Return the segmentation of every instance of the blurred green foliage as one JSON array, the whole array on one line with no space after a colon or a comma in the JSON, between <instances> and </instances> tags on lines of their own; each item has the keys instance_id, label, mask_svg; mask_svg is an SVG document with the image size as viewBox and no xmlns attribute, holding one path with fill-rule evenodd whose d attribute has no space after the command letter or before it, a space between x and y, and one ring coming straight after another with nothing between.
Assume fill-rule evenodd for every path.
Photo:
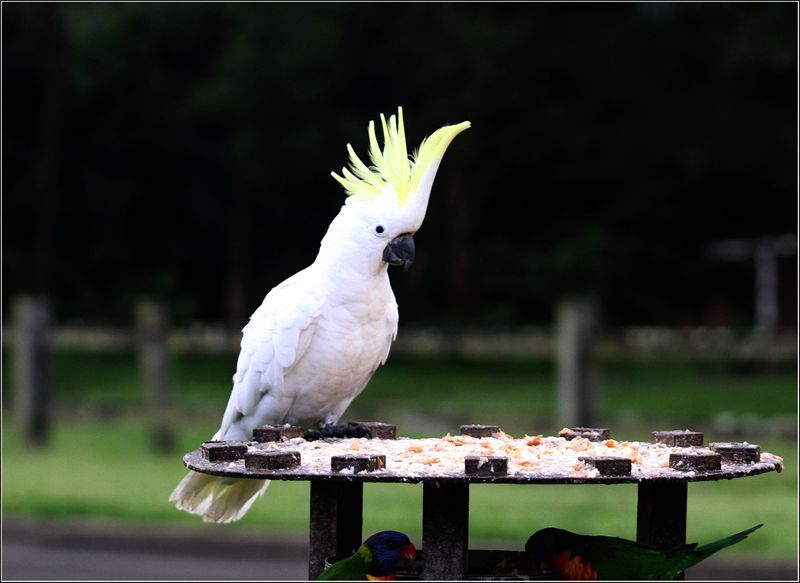
<instances>
[{"instance_id":1,"label":"blurred green foliage","mask_svg":"<svg viewBox=\"0 0 800 583\"><path fill-rule=\"evenodd\" d=\"M562 428L555 425L555 370L551 361L544 358L414 358L397 355L377 371L366 390L357 398L347 412L348 419L373 419L410 424L402 429L407 432L456 431L462 423L499 423L509 432L555 432ZM776 420L791 429L796 422L796 373L791 362L782 367L749 367L729 362L634 361L605 359L600 380L600 421L616 427L624 423L630 431L645 431L628 437L646 438L649 431L673 424L709 425L720 413L753 420ZM83 417L125 415L144 406L144 395L134 352L103 354L73 351L54 351L51 367L54 410L64 415ZM172 358L174 400L180 422L206 420L209 434L216 430L230 393L230 375L235 366L235 355L221 356L182 355ZM13 366L4 353L3 399L9 401Z\"/></svg>"},{"instance_id":2,"label":"blurred green foliage","mask_svg":"<svg viewBox=\"0 0 800 583\"><path fill-rule=\"evenodd\" d=\"M792 3L472 4L162 4L13 4L3 6L4 151L4 301L25 290L49 293L60 320L128 321L133 298L148 293L170 300L176 321L226 319L238 327L270 288L313 260L318 243L345 196L327 173L344 165L346 142L364 152L367 121L404 105L410 144L444 124L469 119L474 127L451 147L437 180L414 269L394 280L404 320L447 325L505 325L549 320L554 299L577 290L599 296L609 323L751 323L752 271L750 264L722 265L703 259L702 250L709 241L794 231L796 192L796 17ZM785 325L796 320L795 260L782 262Z\"/></svg>"}]
</instances>

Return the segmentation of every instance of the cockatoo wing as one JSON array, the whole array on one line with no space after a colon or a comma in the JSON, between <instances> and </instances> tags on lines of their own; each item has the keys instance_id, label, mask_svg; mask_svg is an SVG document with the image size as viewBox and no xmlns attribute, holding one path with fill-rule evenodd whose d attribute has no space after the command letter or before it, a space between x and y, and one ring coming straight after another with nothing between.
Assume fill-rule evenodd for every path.
<instances>
[{"instance_id":1,"label":"cockatoo wing","mask_svg":"<svg viewBox=\"0 0 800 583\"><path fill-rule=\"evenodd\" d=\"M381 365L385 364L388 358L392 343L393 343L397 336L399 316L398 306L394 298L394 294L392 292L392 301L388 302L386 317L387 333L385 351L380 362Z\"/></svg>"},{"instance_id":2,"label":"cockatoo wing","mask_svg":"<svg viewBox=\"0 0 800 583\"><path fill-rule=\"evenodd\" d=\"M324 298L314 285L309 285L307 270L303 270L272 289L244 327L241 348L231 394L223 419L218 439L249 439L250 435L239 435L243 430L232 431L233 426L243 418L257 414L259 418L249 420L250 432L253 426L268 423L281 423L292 403L292 397L284 394L284 380L287 373L303 356L309 346L315 330L315 324L324 303ZM270 406L259 405L266 396L270 399Z\"/></svg>"}]
</instances>

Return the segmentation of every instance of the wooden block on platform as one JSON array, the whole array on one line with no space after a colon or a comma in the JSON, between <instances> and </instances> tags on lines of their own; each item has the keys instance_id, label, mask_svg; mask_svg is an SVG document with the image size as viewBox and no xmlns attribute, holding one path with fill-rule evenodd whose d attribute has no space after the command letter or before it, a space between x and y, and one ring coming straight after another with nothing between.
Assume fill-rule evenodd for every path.
<instances>
[{"instance_id":1,"label":"wooden block on platform","mask_svg":"<svg viewBox=\"0 0 800 583\"><path fill-rule=\"evenodd\" d=\"M721 469L721 458L720 454L709 451L707 452L677 453L671 453L669 457L669 467L681 471L713 471Z\"/></svg>"},{"instance_id":2,"label":"wooden block on platform","mask_svg":"<svg viewBox=\"0 0 800 583\"><path fill-rule=\"evenodd\" d=\"M652 438L654 443L662 443L669 446L676 447L690 447L694 446L699 447L703 446L704 436L702 432L686 430L671 430L667 431L652 431Z\"/></svg>"},{"instance_id":3,"label":"wooden block on platform","mask_svg":"<svg viewBox=\"0 0 800 583\"><path fill-rule=\"evenodd\" d=\"M257 442L272 442L291 439L304 436L304 430L302 427L287 425L263 425L253 429L253 440Z\"/></svg>"},{"instance_id":4,"label":"wooden block on platform","mask_svg":"<svg viewBox=\"0 0 800 583\"><path fill-rule=\"evenodd\" d=\"M577 459L596 468L602 476L627 476L631 474L632 463L631 459L623 457L603 456L587 457L589 456L582 456Z\"/></svg>"},{"instance_id":5,"label":"wooden block on platform","mask_svg":"<svg viewBox=\"0 0 800 583\"><path fill-rule=\"evenodd\" d=\"M465 456L465 474L473 476L503 476L507 475L507 458L500 456L476 456Z\"/></svg>"},{"instance_id":6,"label":"wooden block on platform","mask_svg":"<svg viewBox=\"0 0 800 583\"><path fill-rule=\"evenodd\" d=\"M346 470L352 470L352 473L358 473L364 471L370 472L382 469L386 467L386 459L385 455L374 454L364 455L357 455L340 455L331 457L331 470L335 473L340 473Z\"/></svg>"},{"instance_id":7,"label":"wooden block on platform","mask_svg":"<svg viewBox=\"0 0 800 583\"><path fill-rule=\"evenodd\" d=\"M722 463L733 464L740 464L759 463L761 451L759 445L744 443L711 443L708 447L720 455L722 459Z\"/></svg>"},{"instance_id":8,"label":"wooden block on platform","mask_svg":"<svg viewBox=\"0 0 800 583\"><path fill-rule=\"evenodd\" d=\"M247 450L247 446L244 442L238 441L205 441L202 446L202 452L205 459L210 462L234 461L243 458Z\"/></svg>"},{"instance_id":9,"label":"wooden block on platform","mask_svg":"<svg viewBox=\"0 0 800 583\"><path fill-rule=\"evenodd\" d=\"M358 422L359 424L368 428L373 439L396 439L396 426L397 425L379 422Z\"/></svg>"},{"instance_id":10,"label":"wooden block on platform","mask_svg":"<svg viewBox=\"0 0 800 583\"><path fill-rule=\"evenodd\" d=\"M501 431L500 427L496 425L462 425L460 428L460 434L477 438L490 437Z\"/></svg>"},{"instance_id":11,"label":"wooden block on platform","mask_svg":"<svg viewBox=\"0 0 800 583\"><path fill-rule=\"evenodd\" d=\"M264 469L269 470L287 469L297 467L301 464L301 456L299 452L295 451L264 451L256 450L245 454L245 467L250 470Z\"/></svg>"}]
</instances>

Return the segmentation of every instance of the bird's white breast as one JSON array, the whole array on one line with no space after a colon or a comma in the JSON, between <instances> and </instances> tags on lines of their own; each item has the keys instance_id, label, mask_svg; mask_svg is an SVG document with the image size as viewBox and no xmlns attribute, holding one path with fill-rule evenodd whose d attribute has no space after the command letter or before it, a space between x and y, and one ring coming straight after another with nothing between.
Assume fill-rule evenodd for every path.
<instances>
[{"instance_id":1,"label":"bird's white breast","mask_svg":"<svg viewBox=\"0 0 800 583\"><path fill-rule=\"evenodd\" d=\"M315 325L315 331L304 357L287 373L284 383L284 396L293 400L284 422L307 425L321 421L343 402L348 402L362 390L385 355L395 331L396 322L391 322L388 315L396 306L394 296L388 284L388 277L367 289L363 287L363 294L348 294L339 300L326 303Z\"/></svg>"}]
</instances>

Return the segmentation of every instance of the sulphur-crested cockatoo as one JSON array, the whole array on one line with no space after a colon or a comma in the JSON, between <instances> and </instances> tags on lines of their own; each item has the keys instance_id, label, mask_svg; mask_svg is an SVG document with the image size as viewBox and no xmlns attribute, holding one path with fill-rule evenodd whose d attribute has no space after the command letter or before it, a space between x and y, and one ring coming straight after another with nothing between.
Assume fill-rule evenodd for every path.
<instances>
[{"instance_id":1,"label":"sulphur-crested cockatoo","mask_svg":"<svg viewBox=\"0 0 800 583\"><path fill-rule=\"evenodd\" d=\"M373 121L368 125L370 166L365 165L348 143L351 169L343 168L341 176L331 173L350 195L323 237L315 262L272 289L245 326L231 395L215 440L251 440L253 428L265 424L287 424L326 427L336 424L354 398L362 391L379 365L385 362L398 327L398 308L387 272L389 265L409 266L415 255L413 236L423 222L433 181L444 153L455 136L470 126L469 122L442 127L424 140L411 160L407 153L402 108L396 117L381 117L384 141L383 150L379 147ZM205 522L230 522L240 519L268 486L267 480L221 478L190 471L169 497L178 508L202 516Z\"/></svg>"}]
</instances>

